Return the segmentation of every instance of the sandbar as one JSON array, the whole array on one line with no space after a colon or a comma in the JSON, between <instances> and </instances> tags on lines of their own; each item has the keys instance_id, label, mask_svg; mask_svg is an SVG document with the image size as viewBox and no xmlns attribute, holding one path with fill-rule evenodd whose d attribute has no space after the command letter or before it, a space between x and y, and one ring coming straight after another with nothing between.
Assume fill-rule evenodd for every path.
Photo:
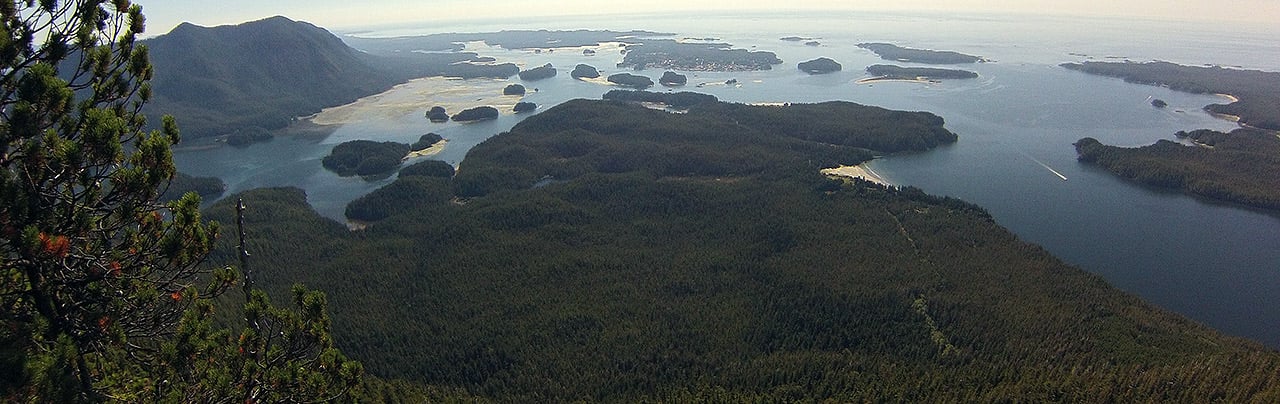
<instances>
[{"instance_id":1,"label":"sandbar","mask_svg":"<svg viewBox=\"0 0 1280 404\"><path fill-rule=\"evenodd\" d=\"M820 171L823 175L855 178L859 178L882 185L889 186L893 185L867 166L861 164L853 166L842 166L834 168L828 168Z\"/></svg>"},{"instance_id":2,"label":"sandbar","mask_svg":"<svg viewBox=\"0 0 1280 404\"><path fill-rule=\"evenodd\" d=\"M438 77L429 77L412 80L396 86L386 92L362 98L352 103L325 109L319 113L303 119L317 125L339 125L369 121L396 119L412 113L422 114L424 121L426 111L434 106L442 106L452 114L470 108L481 106L492 106L505 113L511 113L518 98L502 95L503 90L511 81L503 79L462 79Z\"/></svg>"},{"instance_id":3,"label":"sandbar","mask_svg":"<svg viewBox=\"0 0 1280 404\"><path fill-rule=\"evenodd\" d=\"M444 150L448 142L448 139L442 139L426 149L412 151L403 159L406 160L418 157L432 156L439 153Z\"/></svg>"},{"instance_id":4,"label":"sandbar","mask_svg":"<svg viewBox=\"0 0 1280 404\"><path fill-rule=\"evenodd\" d=\"M877 77L866 78L855 81L855 84L871 84L881 82L898 82L921 83L926 84L937 83L940 81L921 78L904 78L885 76L881 76Z\"/></svg>"},{"instance_id":5,"label":"sandbar","mask_svg":"<svg viewBox=\"0 0 1280 404\"><path fill-rule=\"evenodd\" d=\"M1239 98L1229 94L1220 93L1216 93L1213 95L1219 96L1225 98L1229 100L1229 103L1232 103L1239 102Z\"/></svg>"}]
</instances>

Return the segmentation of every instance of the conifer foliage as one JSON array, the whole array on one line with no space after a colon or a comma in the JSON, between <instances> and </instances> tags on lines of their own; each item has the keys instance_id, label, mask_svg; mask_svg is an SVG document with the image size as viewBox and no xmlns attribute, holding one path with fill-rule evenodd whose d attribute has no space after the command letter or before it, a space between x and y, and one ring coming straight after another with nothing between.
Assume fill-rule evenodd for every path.
<instances>
[{"instance_id":1,"label":"conifer foliage","mask_svg":"<svg viewBox=\"0 0 1280 404\"><path fill-rule=\"evenodd\" d=\"M360 367L331 348L323 295L299 289L295 296L301 312L275 309L257 292L247 299L245 330L237 335L211 327L211 300L236 282L235 270L202 267L219 227L200 218L200 199L193 192L167 204L156 201L176 173L170 148L181 140L175 121L167 116L158 130L146 131L142 108L152 95L148 81L154 76L146 48L136 41L145 28L141 7L126 0L0 0L0 306L0 401L72 402L118 400L131 402L176 399L184 401L255 400L273 397L319 399L337 396L359 380ZM275 371L287 365L290 375Z\"/></svg>"}]
</instances>

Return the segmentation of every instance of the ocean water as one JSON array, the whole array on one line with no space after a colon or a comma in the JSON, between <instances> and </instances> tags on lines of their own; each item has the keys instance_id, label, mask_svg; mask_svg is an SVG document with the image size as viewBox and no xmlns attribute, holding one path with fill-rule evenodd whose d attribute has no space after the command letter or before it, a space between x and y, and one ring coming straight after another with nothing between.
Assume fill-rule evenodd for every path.
<instances>
[{"instance_id":1,"label":"ocean water","mask_svg":"<svg viewBox=\"0 0 1280 404\"><path fill-rule=\"evenodd\" d=\"M811 14L660 14L532 20L453 21L370 28L354 33L363 36L397 36L447 32L487 32L505 29L640 29L672 33L676 37L714 37L740 48L774 51L785 63L762 72L687 72L690 84L684 90L709 93L733 102L810 102L844 100L896 109L930 111L943 117L960 142L930 152L884 157L869 164L891 182L976 202L1023 239L1041 245L1068 262L1105 277L1113 285L1230 334L1248 337L1280 349L1280 232L1280 214L1248 209L1130 183L1075 161L1073 142L1088 135L1109 144L1136 146L1171 138L1174 131L1204 128L1228 130L1236 126L1202 112L1202 106L1223 101L1222 97L1181 93L1065 70L1057 64L1085 60L1165 60L1185 64L1216 64L1280 72L1280 27L1207 25L1166 21L984 15L815 13ZM309 202L322 214L340 221L346 203L392 181L339 177L320 167L320 160L335 144L354 139L389 140L410 143L426 132L437 132L450 141L442 153L429 157L458 165L471 147L519 122L524 116L504 113L498 120L471 124L430 124L422 114L433 103L511 103L493 96L508 81L480 80L438 80L400 87L381 96L385 102L352 106L349 122L309 135L285 136L240 150L227 147L181 152L176 155L181 171L224 178L232 192L267 186L297 186L307 191ZM979 78L929 84L890 82L857 84L866 66L885 62L856 43L887 42L914 47L955 51L984 56L994 62L956 67L979 72ZM562 70L556 78L523 84L531 90L524 98L545 108L573 98L598 98L612 87L570 79L567 73L576 63L588 63L609 74L622 56L606 45L593 57L576 50L538 53L468 44L468 50L528 67L551 63ZM814 77L796 70L795 63L819 57L831 57L845 66L842 72ZM791 35L818 38L818 47L778 40ZM1150 97L1166 100L1170 106L1163 110L1150 107ZM656 80L662 71L640 71ZM739 86L722 85L728 79L738 79Z\"/></svg>"}]
</instances>

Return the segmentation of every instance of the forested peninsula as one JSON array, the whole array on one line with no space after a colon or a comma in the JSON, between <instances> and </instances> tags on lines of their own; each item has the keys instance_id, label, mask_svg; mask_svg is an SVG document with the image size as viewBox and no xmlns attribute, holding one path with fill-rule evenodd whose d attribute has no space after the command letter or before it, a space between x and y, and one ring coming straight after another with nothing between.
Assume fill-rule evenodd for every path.
<instances>
[{"instance_id":1,"label":"forested peninsula","mask_svg":"<svg viewBox=\"0 0 1280 404\"><path fill-rule=\"evenodd\" d=\"M1211 113L1238 117L1240 123L1247 126L1280 131L1280 72L1268 72L1256 70L1231 69L1218 66L1207 67L1187 66L1167 62L1155 61L1143 63L1119 62L1099 62L1065 63L1062 67L1091 74L1121 78L1128 82L1164 86L1174 90L1202 94L1229 94L1238 100L1227 104L1212 104L1204 108Z\"/></svg>"},{"instance_id":2,"label":"forested peninsula","mask_svg":"<svg viewBox=\"0 0 1280 404\"><path fill-rule=\"evenodd\" d=\"M281 297L295 281L328 291L337 345L377 376L410 380L440 400L549 401L871 401L888 398L904 401L1272 401L1280 396L1280 356L1256 344L1227 337L1110 287L1101 278L1069 266L997 225L982 209L962 201L857 181L828 180L819 169L862 162L879 153L921 150L956 141L940 117L927 113L894 111L842 102L783 106L700 103L679 115L622 102L573 100L542 112L473 148L452 177L447 167L424 167L372 195L375 225L356 233L315 213L297 189L262 189L241 194L253 213L246 218L259 286ZM234 222L233 204L223 201L207 214L222 223ZM221 265L237 258L226 238L209 264Z\"/></svg>"},{"instance_id":3,"label":"forested peninsula","mask_svg":"<svg viewBox=\"0 0 1280 404\"><path fill-rule=\"evenodd\" d=\"M1228 133L1206 130L1176 133L1178 137L1190 140L1194 145L1186 145L1162 139L1152 145L1135 148L1125 148L1105 145L1092 138L1085 138L1075 143L1079 160L1100 166L1122 177L1155 186L1182 190L1188 193L1260 208L1280 209L1280 154L1280 135L1270 131L1242 128Z\"/></svg>"}]
</instances>

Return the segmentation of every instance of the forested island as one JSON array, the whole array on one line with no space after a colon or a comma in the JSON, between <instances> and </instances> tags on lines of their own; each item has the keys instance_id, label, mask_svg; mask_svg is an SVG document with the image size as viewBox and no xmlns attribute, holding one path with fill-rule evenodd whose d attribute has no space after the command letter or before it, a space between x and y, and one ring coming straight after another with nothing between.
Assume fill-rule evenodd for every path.
<instances>
[{"instance_id":1,"label":"forested island","mask_svg":"<svg viewBox=\"0 0 1280 404\"><path fill-rule=\"evenodd\" d=\"M451 119L457 122L473 122L477 121L497 119L500 114L496 108L489 106L481 106L464 110L452 116Z\"/></svg>"},{"instance_id":2,"label":"forested island","mask_svg":"<svg viewBox=\"0 0 1280 404\"><path fill-rule=\"evenodd\" d=\"M1222 335L1110 287L1101 278L1069 266L997 225L982 209L959 200L930 196L916 189L829 180L818 173L821 168L857 164L879 153L927 149L956 139L933 114L892 111L842 102L781 106L702 103L679 115L610 101L572 100L536 115L473 148L454 176L436 162L428 177L407 175L351 206L349 214L377 221L372 227L354 233L315 214L297 190L265 189L241 194L251 206L249 244L269 253L253 255L261 286L278 295L297 281L329 291L337 344L372 373L427 386L440 400L551 401L864 401L892 397L915 402L1031 400L1060 401L1266 401L1280 392L1280 355L1261 346ZM212 219L231 223L235 211L228 201L207 212ZM235 260L231 241L225 241L212 266Z\"/></svg>"},{"instance_id":3,"label":"forested island","mask_svg":"<svg viewBox=\"0 0 1280 404\"><path fill-rule=\"evenodd\" d=\"M687 76L671 71L665 71L659 80L659 83L665 86L682 86L687 84Z\"/></svg>"},{"instance_id":4,"label":"forested island","mask_svg":"<svg viewBox=\"0 0 1280 404\"><path fill-rule=\"evenodd\" d=\"M1238 118L1240 124L1271 130L1280 130L1280 72L1269 72L1254 70L1232 69L1217 66L1207 67L1187 66L1166 62L1155 61L1143 63L1115 62L1099 62L1065 63L1062 67L1091 74L1121 78L1128 82L1143 84L1166 86L1173 90L1203 94L1229 94L1237 99L1227 104L1214 104L1204 107L1209 112Z\"/></svg>"},{"instance_id":5,"label":"forested island","mask_svg":"<svg viewBox=\"0 0 1280 404\"><path fill-rule=\"evenodd\" d=\"M521 96L525 94L526 90L524 86L520 84L510 84L503 88L503 95Z\"/></svg>"},{"instance_id":6,"label":"forested island","mask_svg":"<svg viewBox=\"0 0 1280 404\"><path fill-rule=\"evenodd\" d=\"M877 76L864 81L887 80L932 80L955 79L970 79L979 77L977 73L969 71L954 69L931 68L921 67L904 67L893 65L873 65L867 67L866 71L870 74Z\"/></svg>"},{"instance_id":7,"label":"forested island","mask_svg":"<svg viewBox=\"0 0 1280 404\"><path fill-rule=\"evenodd\" d=\"M422 136L413 144L407 144L395 142L381 142L366 140L355 140L342 143L334 147L330 154L322 159L322 166L342 176L351 176L355 175L366 177L385 175L395 171L410 152L424 150L443 140L439 134L429 133Z\"/></svg>"},{"instance_id":8,"label":"forested island","mask_svg":"<svg viewBox=\"0 0 1280 404\"><path fill-rule=\"evenodd\" d=\"M518 74L521 80L530 81L542 80L554 77L557 73L557 69L552 64L548 63L547 64L527 70L520 71Z\"/></svg>"},{"instance_id":9,"label":"forested island","mask_svg":"<svg viewBox=\"0 0 1280 404\"><path fill-rule=\"evenodd\" d=\"M596 78L600 77L599 71L594 67L589 65L583 64L578 64L570 74L573 78L577 79L584 78Z\"/></svg>"},{"instance_id":10,"label":"forested island","mask_svg":"<svg viewBox=\"0 0 1280 404\"><path fill-rule=\"evenodd\" d=\"M538 108L537 103L521 101L516 103L513 108L513 112L518 113L532 112Z\"/></svg>"},{"instance_id":11,"label":"forested island","mask_svg":"<svg viewBox=\"0 0 1280 404\"><path fill-rule=\"evenodd\" d=\"M440 106L434 106L429 109L426 115L430 122L437 123L447 122L450 118L450 116L445 108Z\"/></svg>"},{"instance_id":12,"label":"forested island","mask_svg":"<svg viewBox=\"0 0 1280 404\"><path fill-rule=\"evenodd\" d=\"M375 176L390 173L400 166L403 159L410 151L410 145L396 142L379 142L367 140L354 140L342 143L334 147L330 154L322 159L322 166L327 169L336 173L341 176Z\"/></svg>"},{"instance_id":13,"label":"forested island","mask_svg":"<svg viewBox=\"0 0 1280 404\"><path fill-rule=\"evenodd\" d=\"M623 86L639 89L645 89L653 86L653 81L649 77L627 73L619 73L608 76L607 81Z\"/></svg>"},{"instance_id":14,"label":"forested island","mask_svg":"<svg viewBox=\"0 0 1280 404\"><path fill-rule=\"evenodd\" d=\"M842 66L837 62L829 58L823 57L804 62L798 63L798 69L810 74L821 74L830 73L842 70Z\"/></svg>"},{"instance_id":15,"label":"forested island","mask_svg":"<svg viewBox=\"0 0 1280 404\"><path fill-rule=\"evenodd\" d=\"M1105 145L1092 138L1085 138L1075 143L1079 160L1100 166L1122 177L1155 186L1176 189L1200 196L1269 209L1280 209L1280 154L1280 137L1274 132L1255 129L1241 128L1228 133L1206 130L1176 133L1178 137L1191 141L1195 145L1185 145L1163 139L1152 145L1135 148L1125 148Z\"/></svg>"},{"instance_id":16,"label":"forested island","mask_svg":"<svg viewBox=\"0 0 1280 404\"><path fill-rule=\"evenodd\" d=\"M627 46L625 58L617 67L640 69L652 68L694 71L737 71L770 70L774 65L783 63L773 52L736 49L725 43L683 43L672 40L656 39L645 41L641 44Z\"/></svg>"},{"instance_id":17,"label":"forested island","mask_svg":"<svg viewBox=\"0 0 1280 404\"><path fill-rule=\"evenodd\" d=\"M952 51L943 51L909 48L886 43L861 43L856 46L872 51L883 59L895 61L931 64L967 64L981 62L983 58Z\"/></svg>"}]
</instances>

